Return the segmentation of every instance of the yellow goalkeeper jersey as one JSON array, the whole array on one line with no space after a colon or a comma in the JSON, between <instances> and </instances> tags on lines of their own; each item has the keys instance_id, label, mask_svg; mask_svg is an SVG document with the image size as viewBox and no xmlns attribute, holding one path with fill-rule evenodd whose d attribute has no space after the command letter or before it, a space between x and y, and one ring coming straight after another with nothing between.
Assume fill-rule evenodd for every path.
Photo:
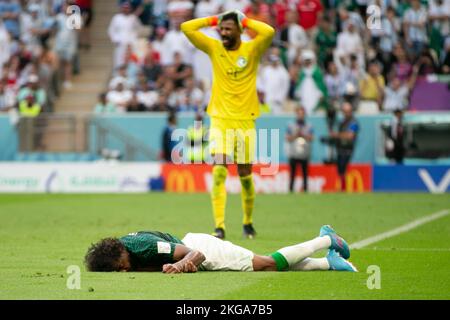
<instances>
[{"instance_id":1,"label":"yellow goalkeeper jersey","mask_svg":"<svg viewBox=\"0 0 450 320\"><path fill-rule=\"evenodd\" d=\"M242 42L240 46L237 50L227 50L223 45L221 41L207 36L198 30L210 26L210 17L191 20L186 22L181 25L181 29L194 46L208 54L212 63L213 73L212 89L210 101L206 112L212 117L231 119L247 120L256 119L259 115L259 101L256 86L258 65L262 55L271 43L274 33L274 29L270 26L262 22L256 20L248 19L247 27L258 32L257 36L252 40L248 42Z\"/></svg>"}]
</instances>

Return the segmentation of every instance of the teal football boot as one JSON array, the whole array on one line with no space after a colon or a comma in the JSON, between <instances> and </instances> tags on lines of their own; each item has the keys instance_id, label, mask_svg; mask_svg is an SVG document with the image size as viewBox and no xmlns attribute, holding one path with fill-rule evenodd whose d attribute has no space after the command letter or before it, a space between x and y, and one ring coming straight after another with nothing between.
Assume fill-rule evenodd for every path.
<instances>
[{"instance_id":1,"label":"teal football boot","mask_svg":"<svg viewBox=\"0 0 450 320\"><path fill-rule=\"evenodd\" d=\"M358 271L350 262L346 260L342 257L333 249L330 249L326 257L330 267L330 270L337 271L343 271L356 272Z\"/></svg>"},{"instance_id":2,"label":"teal football boot","mask_svg":"<svg viewBox=\"0 0 450 320\"><path fill-rule=\"evenodd\" d=\"M350 249L347 243L343 238L338 235L332 227L328 225L325 225L321 227L319 236L326 236L328 235L331 239L331 244L330 249L333 249L337 251L344 259L348 259L350 256Z\"/></svg>"}]
</instances>

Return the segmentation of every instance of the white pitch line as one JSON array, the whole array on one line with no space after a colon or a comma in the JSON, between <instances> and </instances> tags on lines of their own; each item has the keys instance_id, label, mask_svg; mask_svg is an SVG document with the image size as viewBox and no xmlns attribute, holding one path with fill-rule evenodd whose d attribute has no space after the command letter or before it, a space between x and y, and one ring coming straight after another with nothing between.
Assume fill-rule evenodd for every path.
<instances>
[{"instance_id":1,"label":"white pitch line","mask_svg":"<svg viewBox=\"0 0 450 320\"><path fill-rule=\"evenodd\" d=\"M397 251L402 252L406 251L417 252L450 252L450 248L394 248L396 247L390 248L384 247L380 248L377 247L373 248L368 248L362 249L360 250L373 251L386 251L395 252Z\"/></svg>"},{"instance_id":2,"label":"white pitch line","mask_svg":"<svg viewBox=\"0 0 450 320\"><path fill-rule=\"evenodd\" d=\"M441 218L450 214L450 210L446 209L435 213L415 220L411 222L397 228L391 230L360 241L354 243L350 245L350 249L359 249L388 238L393 237L398 235L409 231L422 225L435 220Z\"/></svg>"}]
</instances>

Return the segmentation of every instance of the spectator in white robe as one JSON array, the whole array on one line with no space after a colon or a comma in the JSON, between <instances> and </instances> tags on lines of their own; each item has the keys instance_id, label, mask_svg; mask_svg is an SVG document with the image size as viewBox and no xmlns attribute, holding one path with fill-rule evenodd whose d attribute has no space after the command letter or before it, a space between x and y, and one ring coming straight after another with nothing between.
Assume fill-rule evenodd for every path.
<instances>
[{"instance_id":1,"label":"spectator in white robe","mask_svg":"<svg viewBox=\"0 0 450 320\"><path fill-rule=\"evenodd\" d=\"M113 16L108 29L108 33L111 40L115 47L114 54L114 68L124 64L125 57L127 48L130 44L134 49L137 44L138 39L138 35L141 24L137 16L133 14L132 15L130 3L126 2L121 5L121 12Z\"/></svg>"},{"instance_id":2,"label":"spectator in white robe","mask_svg":"<svg viewBox=\"0 0 450 320\"><path fill-rule=\"evenodd\" d=\"M273 114L281 114L284 112L283 108L288 96L290 81L289 73L281 62L279 56L274 54L269 54L269 65L263 66L260 74L261 78L260 80L261 86L260 90L264 93L264 102L268 104Z\"/></svg>"}]
</instances>

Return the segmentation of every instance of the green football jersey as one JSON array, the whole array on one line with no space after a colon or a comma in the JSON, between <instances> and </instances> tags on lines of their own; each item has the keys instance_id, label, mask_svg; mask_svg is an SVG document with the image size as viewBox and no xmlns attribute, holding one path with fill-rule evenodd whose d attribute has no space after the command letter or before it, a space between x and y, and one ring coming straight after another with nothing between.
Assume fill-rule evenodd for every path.
<instances>
[{"instance_id":1,"label":"green football jersey","mask_svg":"<svg viewBox=\"0 0 450 320\"><path fill-rule=\"evenodd\" d=\"M134 270L147 267L158 267L164 264L174 262L173 257L176 244L183 244L181 240L167 233L163 233L155 231L140 231L142 232L132 233L127 235L119 239L126 248L130 255L130 261L132 269Z\"/></svg>"}]
</instances>

